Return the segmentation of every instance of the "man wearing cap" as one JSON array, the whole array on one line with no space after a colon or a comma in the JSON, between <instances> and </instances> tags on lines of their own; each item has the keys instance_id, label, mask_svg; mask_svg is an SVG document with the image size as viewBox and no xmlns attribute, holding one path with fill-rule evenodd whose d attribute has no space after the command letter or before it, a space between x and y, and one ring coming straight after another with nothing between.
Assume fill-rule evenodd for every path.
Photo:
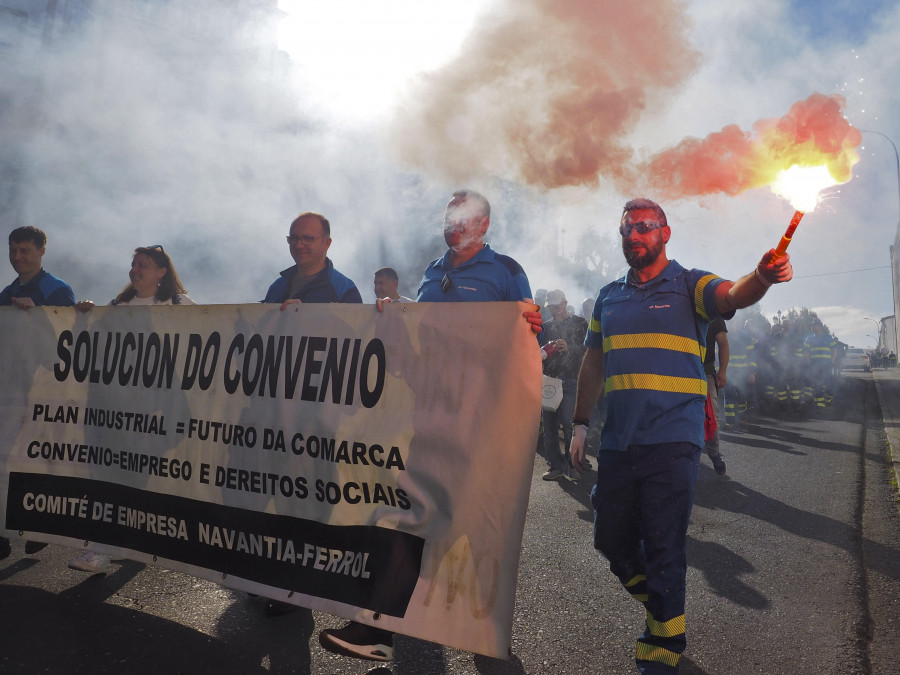
<instances>
[{"instance_id":1,"label":"man wearing cap","mask_svg":"<svg viewBox=\"0 0 900 675\"><path fill-rule=\"evenodd\" d=\"M600 290L593 310L585 343L587 348L578 376L571 454L574 466L580 470L590 413L602 390L607 394L607 416L601 434L596 483L591 494L595 511L594 545L608 560L611 571L646 610L646 629L637 641L635 656L638 671L647 675L678 673L679 659L686 646L685 625L686 536L704 437L706 385L702 361L708 324L715 317L731 318L735 310L758 302L773 283L787 282L793 277L788 255L777 257L773 249L763 255L755 270L734 283L697 269L686 269L666 257L666 245L672 235L663 209L650 199L634 199L625 205L619 228L629 273Z\"/></svg>"},{"instance_id":2,"label":"man wearing cap","mask_svg":"<svg viewBox=\"0 0 900 675\"><path fill-rule=\"evenodd\" d=\"M564 478L574 481L578 479L578 474L571 465L568 449L571 441L571 425L575 402L575 392L579 367L585 351L584 342L588 323L583 317L570 315L567 310L567 302L563 290L555 289L547 294L546 305L552 317L544 324L540 339L544 375L561 379L563 396L558 408L552 411L544 410L542 416L545 455L549 468L542 476L543 480L554 481ZM564 457L559 450L559 428L562 424L564 436Z\"/></svg>"}]
</instances>

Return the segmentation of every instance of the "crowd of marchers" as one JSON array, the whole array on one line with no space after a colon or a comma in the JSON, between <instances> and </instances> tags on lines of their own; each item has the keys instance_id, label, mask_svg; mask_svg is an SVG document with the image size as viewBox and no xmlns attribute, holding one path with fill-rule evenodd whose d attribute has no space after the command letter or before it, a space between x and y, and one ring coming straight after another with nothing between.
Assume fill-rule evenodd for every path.
<instances>
[{"instance_id":1,"label":"crowd of marchers","mask_svg":"<svg viewBox=\"0 0 900 675\"><path fill-rule=\"evenodd\" d=\"M843 369L857 367L850 359L858 349L851 348L830 331L814 312L804 308L776 313L771 321L759 314L738 317L732 321L727 334L728 350L725 365L728 380L724 390L725 428L739 432L753 415L768 415L783 418L801 418L825 413L835 398L837 379ZM885 347L865 353L870 367L888 367L896 363L896 356Z\"/></svg>"},{"instance_id":2,"label":"crowd of marchers","mask_svg":"<svg viewBox=\"0 0 900 675\"><path fill-rule=\"evenodd\" d=\"M593 544L608 562L609 569L645 613L645 628L635 641L634 666L645 675L677 673L687 643L685 614L687 530L703 447L722 474L725 466L709 445L708 419L716 386L729 386L720 350L718 372L708 373L710 327L733 318L737 310L754 305L776 284L790 281L794 273L788 255L766 250L753 270L733 282L701 269L688 269L667 257L666 247L673 231L661 206L647 198L629 200L619 214L617 228L628 272L583 303L581 318L569 311L564 292L556 289L534 300L524 268L515 260L494 250L484 241L490 221L490 204L482 194L467 190L454 193L445 210L443 232L447 252L426 266L418 288L416 302L523 301L522 320L510 329L537 333L545 371L562 382L563 399L544 414L544 441L550 467L544 479L574 478L590 467L586 457L589 444L598 468L590 499L595 510ZM263 299L284 308L299 302L363 302L354 281L337 270L326 254L332 241L330 223L323 215L305 211L291 222L286 239L294 265L282 271ZM40 305L75 305L80 311L91 311L92 301L77 302L70 286L42 269L47 236L35 227L22 227L10 234L10 261L18 276L0 295L0 303L25 309ZM134 249L128 286L109 304L192 304L161 244ZM340 629L320 631L319 641L326 650L384 662L393 658L393 634L368 623L352 621ZM380 312L386 302L409 301L397 293L396 273L375 272L376 309ZM87 549L70 566L94 572L106 571L110 558ZM755 379L757 363L752 340L744 370ZM796 382L772 378L773 392L792 392ZM9 556L9 541L1 540L0 558ZM270 603L271 614L294 608ZM739 424L737 401L731 424ZM727 376L736 369L733 351ZM377 618L360 615L360 621L377 622ZM558 436L562 430L564 443L560 452Z\"/></svg>"},{"instance_id":3,"label":"crowd of marchers","mask_svg":"<svg viewBox=\"0 0 900 675\"><path fill-rule=\"evenodd\" d=\"M852 348L835 336L813 311L803 308L777 312L770 321L759 312L741 311L728 321L718 317L709 323L703 360L716 430L740 433L756 416L792 419L820 416L831 406L835 396L837 378L844 369L893 368L897 363L896 355L886 347L866 350ZM584 341L595 304L595 298L584 298L579 311L567 301L565 291L538 289L534 295L544 314L544 332L540 335L545 376L561 379L563 396L557 409L543 411L538 449L549 465L542 479L578 481L580 474L574 469L567 449L570 444L575 389L580 365L585 352ZM602 395L591 417L592 425L587 437L589 447L597 448L604 419L604 399ZM718 474L726 474L725 463L719 451L719 434L711 431L704 447Z\"/></svg>"},{"instance_id":4,"label":"crowd of marchers","mask_svg":"<svg viewBox=\"0 0 900 675\"><path fill-rule=\"evenodd\" d=\"M885 347L869 350L853 349L834 335L815 313L805 308L776 313L771 321L758 312L738 312L732 320L713 319L708 327L704 363L718 423L726 431L739 431L745 428L749 418L756 414L798 418L823 412L833 403L836 379L844 368L847 352L865 352L865 362L872 368L896 367L896 355ZM584 298L580 310L567 302L565 291L536 289L535 300L542 306L544 329L541 338L544 375L562 379L564 395L558 409L543 412L539 449L551 447L554 439L568 448L572 434L565 429L572 416L575 386L581 361L585 351L584 340L595 302L593 297ZM562 461L569 456L549 453L545 480L579 479L570 463ZM592 417L597 427L603 425L603 401L602 396ZM600 433L595 428L587 437L594 448ZM711 452L716 469L723 468Z\"/></svg>"}]
</instances>

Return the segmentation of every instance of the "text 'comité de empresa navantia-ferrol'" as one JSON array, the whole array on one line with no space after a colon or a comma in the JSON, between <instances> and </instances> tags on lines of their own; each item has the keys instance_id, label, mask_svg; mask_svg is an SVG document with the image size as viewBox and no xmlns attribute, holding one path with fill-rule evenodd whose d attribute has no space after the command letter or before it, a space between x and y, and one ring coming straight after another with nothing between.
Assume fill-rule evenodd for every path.
<instances>
[{"instance_id":1,"label":"text 'comit\u00e9 de empresa navantia-ferrol'","mask_svg":"<svg viewBox=\"0 0 900 675\"><path fill-rule=\"evenodd\" d=\"M53 366L56 380L62 382L71 378L78 382L150 388L172 388L178 373L180 388L207 390L219 378L228 394L233 394L241 390L244 395L331 403L352 406L358 402L368 409L375 406L381 396L385 382L386 360L384 344L378 339L369 340L315 336L236 335L225 346L218 331L206 336L194 333L186 335L186 348L182 351L182 334L140 332L62 331L57 342L58 362Z\"/></svg>"}]
</instances>

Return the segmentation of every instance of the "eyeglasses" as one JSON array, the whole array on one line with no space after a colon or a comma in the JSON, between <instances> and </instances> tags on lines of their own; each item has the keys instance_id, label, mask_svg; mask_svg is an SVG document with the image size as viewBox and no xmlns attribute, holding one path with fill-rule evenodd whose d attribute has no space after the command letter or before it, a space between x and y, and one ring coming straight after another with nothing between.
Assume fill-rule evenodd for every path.
<instances>
[{"instance_id":1,"label":"eyeglasses","mask_svg":"<svg viewBox=\"0 0 900 675\"><path fill-rule=\"evenodd\" d=\"M317 239L322 238L321 236L307 235L291 235L286 237L286 241L292 246L296 245L297 243L301 243L306 246L310 245Z\"/></svg>"},{"instance_id":2,"label":"eyeglasses","mask_svg":"<svg viewBox=\"0 0 900 675\"><path fill-rule=\"evenodd\" d=\"M446 293L450 290L454 288L454 281L450 278L448 274L445 274L441 280L440 284L442 292Z\"/></svg>"},{"instance_id":3,"label":"eyeglasses","mask_svg":"<svg viewBox=\"0 0 900 675\"><path fill-rule=\"evenodd\" d=\"M628 223L622 223L619 228L620 234L624 237L630 236L630 235L634 229L640 234L645 234L653 230L661 228L665 226L663 223L652 221L638 221L640 222Z\"/></svg>"},{"instance_id":4,"label":"eyeglasses","mask_svg":"<svg viewBox=\"0 0 900 675\"><path fill-rule=\"evenodd\" d=\"M147 250L153 250L158 251L164 253L164 250L162 245L158 244L157 245L153 245L142 247L143 248Z\"/></svg>"}]
</instances>

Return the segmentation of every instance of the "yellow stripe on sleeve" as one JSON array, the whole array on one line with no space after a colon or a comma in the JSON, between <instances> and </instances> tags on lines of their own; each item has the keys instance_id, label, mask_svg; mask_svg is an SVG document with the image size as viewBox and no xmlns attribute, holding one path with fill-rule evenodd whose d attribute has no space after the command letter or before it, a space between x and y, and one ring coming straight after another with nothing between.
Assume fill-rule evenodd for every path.
<instances>
[{"instance_id":1,"label":"yellow stripe on sleeve","mask_svg":"<svg viewBox=\"0 0 900 675\"><path fill-rule=\"evenodd\" d=\"M710 281L720 278L717 275L709 274L701 278L696 285L694 293L694 304L697 311L703 319L708 320L711 318L707 314L703 298L705 287Z\"/></svg>"}]
</instances>

